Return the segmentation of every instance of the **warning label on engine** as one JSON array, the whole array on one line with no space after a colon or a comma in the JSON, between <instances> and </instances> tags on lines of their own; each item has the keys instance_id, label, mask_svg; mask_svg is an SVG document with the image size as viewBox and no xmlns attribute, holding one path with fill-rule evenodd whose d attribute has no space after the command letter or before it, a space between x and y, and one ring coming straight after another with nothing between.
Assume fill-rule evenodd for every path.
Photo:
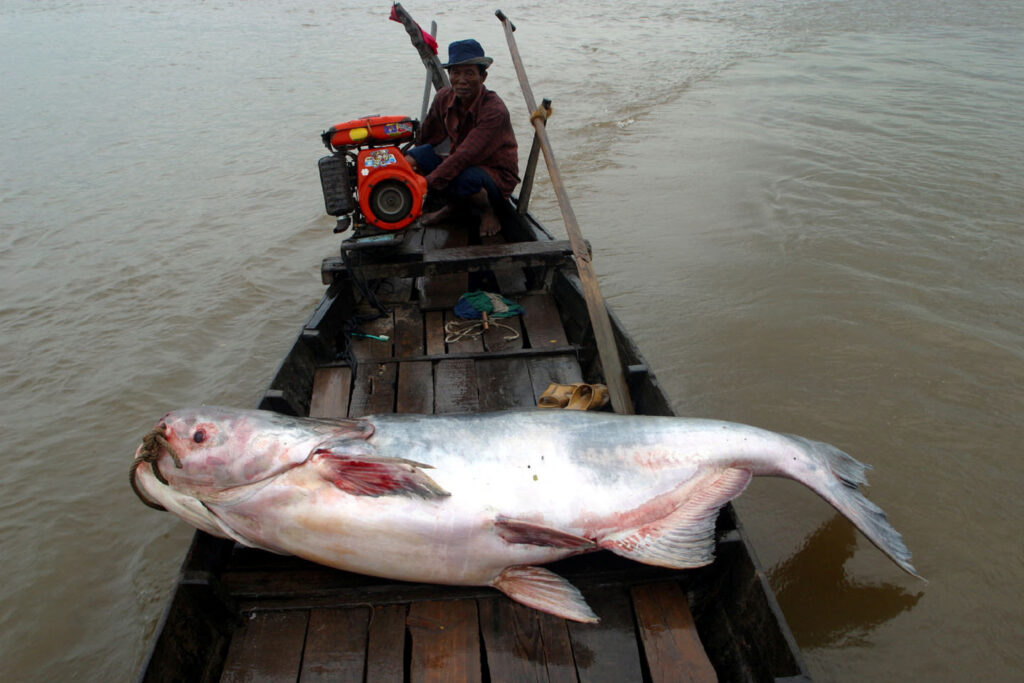
<instances>
[{"instance_id":1,"label":"warning label on engine","mask_svg":"<svg viewBox=\"0 0 1024 683\"><path fill-rule=\"evenodd\" d=\"M365 167L374 168L378 168L397 163L397 159L393 153L386 149L372 150L365 158L363 162Z\"/></svg>"}]
</instances>

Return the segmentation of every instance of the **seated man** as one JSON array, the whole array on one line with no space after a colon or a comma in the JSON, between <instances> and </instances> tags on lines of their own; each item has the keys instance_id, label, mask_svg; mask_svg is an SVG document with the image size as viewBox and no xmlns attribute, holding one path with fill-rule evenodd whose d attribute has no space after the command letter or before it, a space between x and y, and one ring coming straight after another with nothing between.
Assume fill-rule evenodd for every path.
<instances>
[{"instance_id":1,"label":"seated man","mask_svg":"<svg viewBox=\"0 0 1024 683\"><path fill-rule=\"evenodd\" d=\"M451 86L438 90L420 130L420 145L409 150L406 158L416 171L426 176L429 192L443 192L451 199L466 199L472 210L480 215L480 235L496 235L501 228L493 207L508 196L519 180L517 144L507 109L499 96L483 86L492 59L484 55L483 49L476 40L468 39L449 44L449 62L441 65L448 70ZM449 203L444 208L423 216L421 223L428 225L447 218L454 209ZM446 142L450 143L450 153L442 157Z\"/></svg>"}]
</instances>

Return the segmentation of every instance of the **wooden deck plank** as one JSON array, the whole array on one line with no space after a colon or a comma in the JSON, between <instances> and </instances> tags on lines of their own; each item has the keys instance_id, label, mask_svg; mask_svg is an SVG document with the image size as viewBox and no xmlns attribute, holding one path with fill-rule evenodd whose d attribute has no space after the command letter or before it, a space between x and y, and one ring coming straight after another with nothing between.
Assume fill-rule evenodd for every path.
<instances>
[{"instance_id":1,"label":"wooden deck plank","mask_svg":"<svg viewBox=\"0 0 1024 683\"><path fill-rule=\"evenodd\" d=\"M485 359L475 361L480 410L485 411L494 411L515 408L528 408L536 405L527 363L525 359L510 357L511 358Z\"/></svg>"},{"instance_id":2,"label":"wooden deck plank","mask_svg":"<svg viewBox=\"0 0 1024 683\"><path fill-rule=\"evenodd\" d=\"M446 349L444 327L444 316L443 311L430 311L424 313L425 338L426 342L426 353L429 355L442 354L446 353Z\"/></svg>"},{"instance_id":3,"label":"wooden deck plank","mask_svg":"<svg viewBox=\"0 0 1024 683\"><path fill-rule=\"evenodd\" d=\"M481 668L477 606L474 600L416 602L410 607L407 623L412 642L410 669L410 681L414 683L469 682L481 680Z\"/></svg>"},{"instance_id":4,"label":"wooden deck plank","mask_svg":"<svg viewBox=\"0 0 1024 683\"><path fill-rule=\"evenodd\" d=\"M637 645L630 599L624 587L604 586L597 590L583 591L585 597L601 621L597 624L568 623L569 632L580 683L618 683L622 681L642 681L640 654Z\"/></svg>"},{"instance_id":5,"label":"wooden deck plank","mask_svg":"<svg viewBox=\"0 0 1024 683\"><path fill-rule=\"evenodd\" d=\"M220 681L224 683L259 682L264 683L288 681L292 683L298 679L309 613L302 610L292 611L255 613L243 623L232 639Z\"/></svg>"},{"instance_id":6,"label":"wooden deck plank","mask_svg":"<svg viewBox=\"0 0 1024 683\"><path fill-rule=\"evenodd\" d=\"M582 374L575 355L563 354L554 356L541 356L528 359L527 364L534 393L534 402L536 402L551 383L566 384L583 381Z\"/></svg>"},{"instance_id":7,"label":"wooden deck plank","mask_svg":"<svg viewBox=\"0 0 1024 683\"><path fill-rule=\"evenodd\" d=\"M423 355L425 347L424 330L424 316L417 306L413 305L395 306L393 311L394 317L394 356L399 359L414 356Z\"/></svg>"},{"instance_id":8,"label":"wooden deck plank","mask_svg":"<svg viewBox=\"0 0 1024 683\"><path fill-rule=\"evenodd\" d=\"M405 633L408 605L373 606L370 621L366 659L366 680L375 683L401 683L405 680L404 671Z\"/></svg>"},{"instance_id":9,"label":"wooden deck plank","mask_svg":"<svg viewBox=\"0 0 1024 683\"><path fill-rule=\"evenodd\" d=\"M434 370L434 397L435 413L440 414L448 413L479 412L479 400L476 375L473 360L445 360L438 362Z\"/></svg>"},{"instance_id":10,"label":"wooden deck plank","mask_svg":"<svg viewBox=\"0 0 1024 683\"><path fill-rule=\"evenodd\" d=\"M305 648L303 653L300 683L314 683L329 681L339 683L359 683L363 682L370 611L367 607L346 609L317 609L310 612Z\"/></svg>"},{"instance_id":11,"label":"wooden deck plank","mask_svg":"<svg viewBox=\"0 0 1024 683\"><path fill-rule=\"evenodd\" d=\"M482 336L477 336L471 334L461 339L447 343L447 349L449 353L476 353L483 352L484 348ZM450 323L455 322L457 326L471 322L459 317L452 311L444 311L445 331Z\"/></svg>"},{"instance_id":12,"label":"wooden deck plank","mask_svg":"<svg viewBox=\"0 0 1024 683\"><path fill-rule=\"evenodd\" d=\"M530 346L534 348L541 348L545 346L558 346L568 344L567 337L559 315L558 310L553 298L549 293L534 292L519 297L518 301L524 309L523 320Z\"/></svg>"},{"instance_id":13,"label":"wooden deck plank","mask_svg":"<svg viewBox=\"0 0 1024 683\"><path fill-rule=\"evenodd\" d=\"M396 413L432 414L434 410L434 387L432 363L428 361L401 362L398 367L398 378L396 408Z\"/></svg>"},{"instance_id":14,"label":"wooden deck plank","mask_svg":"<svg viewBox=\"0 0 1024 683\"><path fill-rule=\"evenodd\" d=\"M351 367L327 367L318 369L315 373L309 413L310 417L323 418L343 418L347 416L351 389Z\"/></svg>"},{"instance_id":15,"label":"wooden deck plank","mask_svg":"<svg viewBox=\"0 0 1024 683\"><path fill-rule=\"evenodd\" d=\"M571 683L577 681L568 632L564 621L503 598L478 599L481 633L484 639L489 673L492 683L516 683L520 681L544 681Z\"/></svg>"},{"instance_id":16,"label":"wooden deck plank","mask_svg":"<svg viewBox=\"0 0 1024 683\"><path fill-rule=\"evenodd\" d=\"M677 582L661 582L636 586L631 589L636 617L651 677L652 683L679 681L691 683L707 683L717 681L717 677L698 636L685 593Z\"/></svg>"},{"instance_id":17,"label":"wooden deck plank","mask_svg":"<svg viewBox=\"0 0 1024 683\"><path fill-rule=\"evenodd\" d=\"M516 316L512 317L493 319L492 324L483 335L484 346L489 351L503 351L523 348L524 342L521 317ZM514 339L506 339L514 336Z\"/></svg>"},{"instance_id":18,"label":"wooden deck plank","mask_svg":"<svg viewBox=\"0 0 1024 683\"><path fill-rule=\"evenodd\" d=\"M398 363L380 363L364 362L358 366L355 380L353 386L349 413L350 417L359 417L364 415L394 412L395 398L395 388Z\"/></svg>"},{"instance_id":19,"label":"wooden deck plank","mask_svg":"<svg viewBox=\"0 0 1024 683\"><path fill-rule=\"evenodd\" d=\"M350 339L353 351L357 360L362 361L392 357L393 351L393 344L391 340L394 335L394 327L393 314L388 313L381 317L363 323L359 328L358 332L362 333L388 337L388 341L384 341L352 335Z\"/></svg>"}]
</instances>

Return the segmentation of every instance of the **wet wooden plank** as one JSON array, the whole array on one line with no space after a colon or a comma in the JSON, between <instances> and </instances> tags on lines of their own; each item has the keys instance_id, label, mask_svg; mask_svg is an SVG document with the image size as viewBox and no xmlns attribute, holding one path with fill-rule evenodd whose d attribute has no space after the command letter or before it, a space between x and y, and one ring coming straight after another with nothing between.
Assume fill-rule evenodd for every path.
<instances>
[{"instance_id":1,"label":"wet wooden plank","mask_svg":"<svg viewBox=\"0 0 1024 683\"><path fill-rule=\"evenodd\" d=\"M485 643L487 662L491 680L495 683L516 683L520 681L545 681L573 683L577 680L570 641L565 621L502 598L478 600L480 628Z\"/></svg>"},{"instance_id":2,"label":"wet wooden plank","mask_svg":"<svg viewBox=\"0 0 1024 683\"><path fill-rule=\"evenodd\" d=\"M509 358L489 359L485 358L475 361L480 411L489 411L533 407L536 403L526 360L521 358Z\"/></svg>"},{"instance_id":3,"label":"wet wooden plank","mask_svg":"<svg viewBox=\"0 0 1024 683\"><path fill-rule=\"evenodd\" d=\"M246 620L236 633L229 648L221 678L222 683L296 681L299 674L309 612L301 610L256 613Z\"/></svg>"},{"instance_id":4,"label":"wet wooden plank","mask_svg":"<svg viewBox=\"0 0 1024 683\"><path fill-rule=\"evenodd\" d=\"M389 337L387 341L383 341L359 336L353 334L350 339L353 351L358 361L363 361L381 358L390 358L393 353L393 344L391 339L394 335L394 328L393 315L389 313L379 318L362 323L359 327L358 333Z\"/></svg>"},{"instance_id":5,"label":"wet wooden plank","mask_svg":"<svg viewBox=\"0 0 1024 683\"><path fill-rule=\"evenodd\" d=\"M370 622L366 658L366 681L377 683L401 683L405 680L404 671L405 636L408 605L373 606Z\"/></svg>"},{"instance_id":6,"label":"wet wooden plank","mask_svg":"<svg viewBox=\"0 0 1024 683\"><path fill-rule=\"evenodd\" d=\"M524 309L523 320L530 346L534 348L541 348L545 346L553 346L566 345L568 340L553 297L549 293L535 292L519 297L518 301Z\"/></svg>"},{"instance_id":7,"label":"wet wooden plank","mask_svg":"<svg viewBox=\"0 0 1024 683\"><path fill-rule=\"evenodd\" d=\"M362 683L364 675L370 609L366 607L345 609L315 609L310 612L305 648L303 653L300 683L314 683L330 681L340 683Z\"/></svg>"},{"instance_id":8,"label":"wet wooden plank","mask_svg":"<svg viewBox=\"0 0 1024 683\"><path fill-rule=\"evenodd\" d=\"M398 369L398 379L396 409L396 413L432 414L434 407L434 388L432 362L428 361L400 362Z\"/></svg>"},{"instance_id":9,"label":"wet wooden plank","mask_svg":"<svg viewBox=\"0 0 1024 683\"><path fill-rule=\"evenodd\" d=\"M499 282L510 287L506 293L525 290L525 276L522 267L555 266L571 263L572 257L571 245L566 241L544 241L540 242L520 242L507 244L466 246L462 245L436 246L428 250L420 246L421 258L407 258L381 263L365 263L359 267L362 276L373 281L391 277L410 277L425 278L444 277L451 274L463 274L479 270L492 270ZM322 263L322 271L327 282L348 271L341 256L325 258ZM430 240L432 244L448 238L443 229L431 228ZM453 233L461 232L466 235L465 229L454 229ZM423 283L416 283L417 290Z\"/></svg>"},{"instance_id":10,"label":"wet wooden plank","mask_svg":"<svg viewBox=\"0 0 1024 683\"><path fill-rule=\"evenodd\" d=\"M522 329L522 322L519 316L492 319L489 329L484 332L483 339L486 350L491 351L503 351L523 348L524 341Z\"/></svg>"},{"instance_id":11,"label":"wet wooden plank","mask_svg":"<svg viewBox=\"0 0 1024 683\"><path fill-rule=\"evenodd\" d=\"M444 327L444 315L442 311L431 311L424 313L425 336L426 344L426 353L429 355L435 355L444 354L446 351Z\"/></svg>"},{"instance_id":12,"label":"wet wooden plank","mask_svg":"<svg viewBox=\"0 0 1024 683\"><path fill-rule=\"evenodd\" d=\"M425 348L424 325L424 318L422 313L416 305L406 305L404 306L396 306L393 311L394 319L394 356L399 359L423 354Z\"/></svg>"},{"instance_id":13,"label":"wet wooden plank","mask_svg":"<svg viewBox=\"0 0 1024 683\"><path fill-rule=\"evenodd\" d=\"M564 354L563 355L534 357L527 360L531 382L534 393L534 402L536 402L551 383L566 384L583 381L582 375L578 361L574 355Z\"/></svg>"},{"instance_id":14,"label":"wet wooden plank","mask_svg":"<svg viewBox=\"0 0 1024 683\"><path fill-rule=\"evenodd\" d=\"M596 590L584 591L584 597L601 620L599 624L584 624L568 621L568 627L580 683L618 683L622 681L642 681L640 654L635 635L630 599L624 587L603 586Z\"/></svg>"},{"instance_id":15,"label":"wet wooden plank","mask_svg":"<svg viewBox=\"0 0 1024 683\"><path fill-rule=\"evenodd\" d=\"M375 288L375 292L379 301L385 304L401 304L410 302L414 283L414 278L410 277L386 277L372 284Z\"/></svg>"},{"instance_id":16,"label":"wet wooden plank","mask_svg":"<svg viewBox=\"0 0 1024 683\"><path fill-rule=\"evenodd\" d=\"M357 368L353 387L349 413L350 417L359 417L364 415L394 412L397 369L397 363L381 363L363 362Z\"/></svg>"},{"instance_id":17,"label":"wet wooden plank","mask_svg":"<svg viewBox=\"0 0 1024 683\"><path fill-rule=\"evenodd\" d=\"M444 360L438 362L434 370L435 381L434 390L434 398L435 410L436 414L467 412L477 412L479 408L479 399L474 364L473 360Z\"/></svg>"},{"instance_id":18,"label":"wet wooden plank","mask_svg":"<svg viewBox=\"0 0 1024 683\"><path fill-rule=\"evenodd\" d=\"M327 418L343 418L347 416L351 387L351 369L347 367L329 367L318 369L315 374L309 413L310 417Z\"/></svg>"},{"instance_id":19,"label":"wet wooden plank","mask_svg":"<svg viewBox=\"0 0 1024 683\"><path fill-rule=\"evenodd\" d=\"M412 642L410 666L410 682L415 683L426 683L480 681L482 677L480 657L479 632L476 601L472 600L416 602L410 607L407 623Z\"/></svg>"},{"instance_id":20,"label":"wet wooden plank","mask_svg":"<svg viewBox=\"0 0 1024 683\"><path fill-rule=\"evenodd\" d=\"M451 309L468 287L468 275L465 271L446 275L425 276L416 279L416 285L419 295L419 304L422 310ZM429 227L425 229L423 246L425 260L431 251L442 248L465 247L468 242L468 230L462 227L453 227L449 229L437 227Z\"/></svg>"},{"instance_id":21,"label":"wet wooden plank","mask_svg":"<svg viewBox=\"0 0 1024 683\"><path fill-rule=\"evenodd\" d=\"M717 681L717 676L700 641L689 607L686 595L677 582L662 582L635 586L631 589L636 617L651 677L653 683L680 681L691 683L709 683Z\"/></svg>"},{"instance_id":22,"label":"wet wooden plank","mask_svg":"<svg viewBox=\"0 0 1024 683\"><path fill-rule=\"evenodd\" d=\"M449 353L467 353L482 352L484 349L482 337L482 328L480 328L480 335L476 334L476 329L470 326L465 337L447 343L447 349ZM476 321L467 320L459 317L452 311L445 311L444 316L446 335L446 339L454 339L458 336L454 332L450 333L446 332L450 327L460 329L473 325Z\"/></svg>"}]
</instances>

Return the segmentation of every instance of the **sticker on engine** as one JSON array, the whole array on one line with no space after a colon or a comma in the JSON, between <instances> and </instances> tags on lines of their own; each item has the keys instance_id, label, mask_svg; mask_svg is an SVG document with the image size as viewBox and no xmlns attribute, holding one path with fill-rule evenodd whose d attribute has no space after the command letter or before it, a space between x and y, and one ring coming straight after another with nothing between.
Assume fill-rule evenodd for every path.
<instances>
[{"instance_id":1,"label":"sticker on engine","mask_svg":"<svg viewBox=\"0 0 1024 683\"><path fill-rule=\"evenodd\" d=\"M371 168L378 168L398 163L394 154L386 149L372 150L366 157L364 161L364 166Z\"/></svg>"},{"instance_id":2,"label":"sticker on engine","mask_svg":"<svg viewBox=\"0 0 1024 683\"><path fill-rule=\"evenodd\" d=\"M413 133L413 127L411 122L397 122L399 123L387 124L384 127L384 134L388 137L396 137Z\"/></svg>"}]
</instances>

